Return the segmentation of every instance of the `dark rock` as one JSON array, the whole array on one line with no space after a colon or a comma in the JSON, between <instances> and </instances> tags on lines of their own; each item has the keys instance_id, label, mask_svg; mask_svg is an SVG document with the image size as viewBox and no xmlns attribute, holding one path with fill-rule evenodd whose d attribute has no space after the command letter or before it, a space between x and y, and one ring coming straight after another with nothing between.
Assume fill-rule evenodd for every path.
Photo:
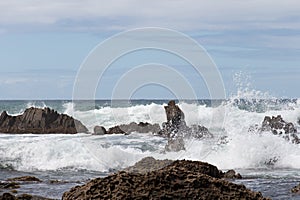
<instances>
[{"instance_id":1,"label":"dark rock","mask_svg":"<svg viewBox=\"0 0 300 200\"><path fill-rule=\"evenodd\" d=\"M120 127L121 126L115 126L110 128L109 128L107 132L107 134L125 134L125 130L124 132Z\"/></svg>"},{"instance_id":2,"label":"dark rock","mask_svg":"<svg viewBox=\"0 0 300 200\"><path fill-rule=\"evenodd\" d=\"M288 141L291 141L292 143L299 144L300 142L300 140L297 134L297 130L294 125L293 123L284 121L280 114L277 117L273 116L272 117L268 116L265 116L265 117L260 128L258 125L252 126L250 127L248 132L257 133L267 132L271 132L272 134L281 136L282 137Z\"/></svg>"},{"instance_id":3,"label":"dark rock","mask_svg":"<svg viewBox=\"0 0 300 200\"><path fill-rule=\"evenodd\" d=\"M300 184L296 186L291 189L291 192L294 193L300 194Z\"/></svg>"},{"instance_id":4,"label":"dark rock","mask_svg":"<svg viewBox=\"0 0 300 200\"><path fill-rule=\"evenodd\" d=\"M168 106L164 106L167 118L167 123L169 123L177 127L184 121L184 114L180 108L176 105L174 100L172 100L168 102Z\"/></svg>"},{"instance_id":5,"label":"dark rock","mask_svg":"<svg viewBox=\"0 0 300 200\"><path fill-rule=\"evenodd\" d=\"M156 133L160 131L160 126L157 124L151 124L147 122L141 122L138 124L134 122L131 122L133 123L120 125L111 128L110 127L106 134L130 134L134 132L143 133Z\"/></svg>"},{"instance_id":6,"label":"dark rock","mask_svg":"<svg viewBox=\"0 0 300 200\"><path fill-rule=\"evenodd\" d=\"M281 115L276 116L278 117L272 116L272 118L268 116L265 117L263 122L262 123L261 131L272 131L273 134L277 134L282 135L280 134L296 133L297 131L297 130L292 123L285 122L282 118Z\"/></svg>"},{"instance_id":7,"label":"dark rock","mask_svg":"<svg viewBox=\"0 0 300 200\"><path fill-rule=\"evenodd\" d=\"M237 173L233 170L228 170L228 171L224 173L222 172L221 171L221 176L222 178L233 179L242 179L242 176L238 173Z\"/></svg>"},{"instance_id":8,"label":"dark rock","mask_svg":"<svg viewBox=\"0 0 300 200\"><path fill-rule=\"evenodd\" d=\"M0 200L53 200L51 199L42 197L28 194L23 194L16 196L13 195L9 193L2 193L4 194L0 195Z\"/></svg>"},{"instance_id":9,"label":"dark rock","mask_svg":"<svg viewBox=\"0 0 300 200\"><path fill-rule=\"evenodd\" d=\"M136 163L132 166L125 169L123 170L125 171L133 173L146 173L160 169L165 167L169 165L175 161L171 160L167 160L169 159L161 160L157 160L152 157L146 157Z\"/></svg>"},{"instance_id":10,"label":"dark rock","mask_svg":"<svg viewBox=\"0 0 300 200\"><path fill-rule=\"evenodd\" d=\"M20 187L19 183L15 182L0 182L0 189L16 189L20 188Z\"/></svg>"},{"instance_id":11,"label":"dark rock","mask_svg":"<svg viewBox=\"0 0 300 200\"><path fill-rule=\"evenodd\" d=\"M185 139L192 139L190 138L201 139L207 137L211 137L213 136L206 127L198 125L193 125L190 127L187 126L185 121L184 118L184 114L182 110L176 105L175 106L175 101L169 101L168 106L165 106L165 110L167 118L167 122L162 123L162 128L158 133L158 135L168 138L168 142L165 148L166 151L176 151L185 150L184 138Z\"/></svg>"},{"instance_id":12,"label":"dark rock","mask_svg":"<svg viewBox=\"0 0 300 200\"><path fill-rule=\"evenodd\" d=\"M33 200L34 197L32 195L28 194L22 194L16 197L18 198L16 199L21 200Z\"/></svg>"},{"instance_id":13,"label":"dark rock","mask_svg":"<svg viewBox=\"0 0 300 200\"><path fill-rule=\"evenodd\" d=\"M31 107L31 108L26 109L22 115L15 116L11 116L6 113L6 111L2 112L0 116L0 133L15 133L19 134L26 133L42 134L55 133L59 133L74 134L80 132L86 133L88 130L81 122L67 115L58 113L52 109L48 108L35 108Z\"/></svg>"},{"instance_id":14,"label":"dark rock","mask_svg":"<svg viewBox=\"0 0 300 200\"><path fill-rule=\"evenodd\" d=\"M42 182L41 180L33 176L20 176L22 177L18 177L7 179L7 181L12 181L27 182Z\"/></svg>"},{"instance_id":15,"label":"dark rock","mask_svg":"<svg viewBox=\"0 0 300 200\"><path fill-rule=\"evenodd\" d=\"M94 129L94 135L102 135L107 134L107 133L106 129L102 126L95 126Z\"/></svg>"},{"instance_id":16,"label":"dark rock","mask_svg":"<svg viewBox=\"0 0 300 200\"><path fill-rule=\"evenodd\" d=\"M0 196L0 200L17 200L17 198L13 195L9 193L4 193Z\"/></svg>"},{"instance_id":17,"label":"dark rock","mask_svg":"<svg viewBox=\"0 0 300 200\"><path fill-rule=\"evenodd\" d=\"M254 192L241 185L235 184L219 178L220 177L219 170L215 166L198 161L190 161L182 160L180 161L175 161L171 164L161 169L141 174L122 171L104 178L98 178L91 181L82 186L76 186L69 191L64 193L62 198L63 200L74 199L265 199L260 192Z\"/></svg>"}]
</instances>

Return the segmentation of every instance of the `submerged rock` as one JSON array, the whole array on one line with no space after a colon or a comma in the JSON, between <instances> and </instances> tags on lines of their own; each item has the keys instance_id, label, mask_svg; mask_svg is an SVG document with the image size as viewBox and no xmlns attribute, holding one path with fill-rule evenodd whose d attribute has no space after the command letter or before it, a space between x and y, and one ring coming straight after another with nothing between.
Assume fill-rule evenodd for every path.
<instances>
[{"instance_id":1,"label":"submerged rock","mask_svg":"<svg viewBox=\"0 0 300 200\"><path fill-rule=\"evenodd\" d=\"M27 182L42 182L41 180L33 176L23 176L19 177L11 178L7 179L7 181L12 181Z\"/></svg>"},{"instance_id":2,"label":"submerged rock","mask_svg":"<svg viewBox=\"0 0 300 200\"><path fill-rule=\"evenodd\" d=\"M163 168L145 173L133 173L122 171L104 178L97 178L81 186L76 186L69 191L64 193L62 199L66 200L73 199L265 199L261 193L252 191L241 185L235 184L220 178L220 174L218 168L210 164L198 161L190 161L183 160L179 161L175 161ZM152 162L154 161L149 158L138 164ZM167 164L164 161L162 163Z\"/></svg>"},{"instance_id":3,"label":"submerged rock","mask_svg":"<svg viewBox=\"0 0 300 200\"><path fill-rule=\"evenodd\" d=\"M88 129L79 121L67 115L58 113L52 109L48 108L35 108L31 107L31 108L26 109L22 115L14 116L8 115L6 111L2 112L0 116L0 133L15 133L20 134L27 133L42 134L55 133L59 133L74 134L79 132L84 133L88 132Z\"/></svg>"}]
</instances>

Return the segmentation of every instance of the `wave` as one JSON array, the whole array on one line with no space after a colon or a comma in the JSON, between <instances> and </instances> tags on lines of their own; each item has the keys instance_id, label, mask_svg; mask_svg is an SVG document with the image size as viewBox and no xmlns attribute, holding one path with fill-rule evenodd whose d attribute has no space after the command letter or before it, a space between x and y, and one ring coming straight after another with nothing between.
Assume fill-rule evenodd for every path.
<instances>
[{"instance_id":1,"label":"wave","mask_svg":"<svg viewBox=\"0 0 300 200\"><path fill-rule=\"evenodd\" d=\"M214 138L210 139L186 141L187 151L163 153L166 140L149 134L134 134L126 136L120 135L96 136L80 134L74 135L0 135L0 168L6 167L24 171L41 170L82 169L101 171L107 171L132 165L143 157L150 156L160 159L187 159L207 161L223 169L234 168L257 168L271 166L280 168L287 167L300 169L300 146L287 141L273 134L254 134L248 133L249 127L255 124L261 124L265 116L274 116L281 115L284 120L294 123L299 131L298 119L300 115L300 99L277 99L266 93L248 89L240 89L236 94L225 100L180 101L179 105L185 114L185 118L188 125L195 124L200 124L210 128L210 131L214 134ZM111 106L109 101L84 102L60 101L16 102L0 103L1 109L8 108L14 108L14 114L22 113L26 107L50 107L80 120L92 133L94 125L101 125L107 128L120 124L127 124L131 122L146 122L162 124L166 120L164 108L168 100L161 101L139 100L127 107L123 104ZM14 106L19 104L18 111Z\"/></svg>"}]
</instances>

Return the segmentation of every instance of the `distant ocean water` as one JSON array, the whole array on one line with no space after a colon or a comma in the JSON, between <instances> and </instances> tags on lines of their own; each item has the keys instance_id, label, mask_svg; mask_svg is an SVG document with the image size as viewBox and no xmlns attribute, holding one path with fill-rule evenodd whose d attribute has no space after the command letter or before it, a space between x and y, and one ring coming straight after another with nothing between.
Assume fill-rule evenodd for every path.
<instances>
[{"instance_id":1,"label":"distant ocean water","mask_svg":"<svg viewBox=\"0 0 300 200\"><path fill-rule=\"evenodd\" d=\"M186 151L165 153L163 150L166 143L166 139L148 134L135 133L130 135L112 135L98 136L87 134L65 135L61 134L43 135L23 134L25 135L0 134L0 182L8 178L25 175L32 175L42 179L42 183L21 185L19 193L24 192L54 198L60 198L65 191L78 184L82 184L93 177L105 176L115 171L132 165L143 157L152 156L158 159L188 159L205 161L215 165L221 170L234 169L241 174L245 179L235 181L274 199L300 199L300 196L296 196L290 193L291 188L300 183L300 146L285 140L278 136L270 134L257 135L248 133L250 125L261 124L265 115L272 116L282 115L284 120L294 123L300 132L300 128L297 122L300 115L300 99L279 99L273 98L261 99L254 96L245 98L238 96L225 100L206 100L180 101L179 105L185 114L187 125L199 124L209 127L214 137L201 140L192 140L186 141ZM58 100L12 101L0 101L0 112L5 110L10 114L17 115L22 113L27 107L50 107L61 113L71 115L78 119L92 132L95 125L101 125L107 128L120 124L126 124L132 122L141 122L160 123L166 121L165 112L163 106L167 104L168 100L144 100L120 101L112 102L108 100L84 101ZM274 158L278 161L271 165L267 164L269 160ZM53 183L55 179L60 182Z\"/></svg>"}]
</instances>

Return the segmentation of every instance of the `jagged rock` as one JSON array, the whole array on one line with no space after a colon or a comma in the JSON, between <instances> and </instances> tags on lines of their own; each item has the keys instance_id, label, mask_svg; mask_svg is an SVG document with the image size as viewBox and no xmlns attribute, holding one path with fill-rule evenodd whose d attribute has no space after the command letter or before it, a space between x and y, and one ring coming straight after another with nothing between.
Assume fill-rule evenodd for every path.
<instances>
[{"instance_id":1,"label":"jagged rock","mask_svg":"<svg viewBox=\"0 0 300 200\"><path fill-rule=\"evenodd\" d=\"M175 161L171 164L161 169L142 174L138 173L131 173L123 171L114 174L104 178L98 178L91 181L82 186L73 187L70 191L64 193L62 198L63 200L76 199L261 199L265 199L261 193L252 191L248 189L243 185L234 184L226 180L220 179L219 170L215 166L198 161L190 161L183 160L179 161Z\"/></svg>"},{"instance_id":2,"label":"jagged rock","mask_svg":"<svg viewBox=\"0 0 300 200\"><path fill-rule=\"evenodd\" d=\"M164 106L167 118L167 123L169 123L176 127L180 126L183 121L184 123L184 114L180 108L176 105L174 100L172 100L168 102L168 106Z\"/></svg>"},{"instance_id":3,"label":"jagged rock","mask_svg":"<svg viewBox=\"0 0 300 200\"><path fill-rule=\"evenodd\" d=\"M272 131L273 134L278 135L276 134L282 135L280 134L296 133L297 131L297 130L292 123L285 122L282 118L281 115L276 116L278 117L272 116L272 118L268 116L265 117L263 122L262 123L261 131Z\"/></svg>"},{"instance_id":4,"label":"jagged rock","mask_svg":"<svg viewBox=\"0 0 300 200\"><path fill-rule=\"evenodd\" d=\"M296 186L291 189L291 192L294 193L300 194L300 184Z\"/></svg>"},{"instance_id":5,"label":"jagged rock","mask_svg":"<svg viewBox=\"0 0 300 200\"><path fill-rule=\"evenodd\" d=\"M193 125L190 127L187 126L185 121L184 118L184 114L182 110L175 104L175 101L171 100L173 101L169 101L168 106L165 106L165 110L167 118L167 122L162 123L162 128L157 134L164 137L168 138L168 142L166 145L165 150L168 151L176 151L185 150L184 138L185 139L192 139L190 138L200 139L206 137L212 137L212 135L206 127L198 125Z\"/></svg>"},{"instance_id":6,"label":"jagged rock","mask_svg":"<svg viewBox=\"0 0 300 200\"><path fill-rule=\"evenodd\" d=\"M238 173L237 173L233 170L228 170L228 171L224 173L225 172L219 172L221 173L221 177L223 178L232 179L242 179L242 176Z\"/></svg>"},{"instance_id":7,"label":"jagged rock","mask_svg":"<svg viewBox=\"0 0 300 200\"><path fill-rule=\"evenodd\" d=\"M268 116L265 116L265 117L260 128L257 124L249 128L248 132L255 133L270 132L275 135L279 135L286 139L287 140L292 142L296 144L300 144L300 140L297 134L297 130L294 125L293 123L284 121L280 114L277 117L273 116L272 117Z\"/></svg>"},{"instance_id":8,"label":"jagged rock","mask_svg":"<svg viewBox=\"0 0 300 200\"><path fill-rule=\"evenodd\" d=\"M95 126L94 129L94 135L102 135L107 134L107 133L106 129L102 126Z\"/></svg>"},{"instance_id":9,"label":"jagged rock","mask_svg":"<svg viewBox=\"0 0 300 200\"><path fill-rule=\"evenodd\" d=\"M19 134L26 133L42 134L55 133L61 133L74 134L80 132L86 133L88 130L81 122L67 115L58 113L52 109L48 108L35 108L31 107L31 108L26 109L22 115L12 116L8 115L6 111L2 112L0 116L0 133L15 133Z\"/></svg>"},{"instance_id":10,"label":"jagged rock","mask_svg":"<svg viewBox=\"0 0 300 200\"><path fill-rule=\"evenodd\" d=\"M7 179L7 181L12 181L27 182L42 182L41 180L33 176L20 176L22 177L18 177Z\"/></svg>"},{"instance_id":11,"label":"jagged rock","mask_svg":"<svg viewBox=\"0 0 300 200\"><path fill-rule=\"evenodd\" d=\"M124 124L109 128L107 132L107 134L130 134L134 132L143 133L156 133L160 131L160 126L157 124L151 124L147 122L141 122L138 124L134 122L129 123L131 124Z\"/></svg>"}]
</instances>

